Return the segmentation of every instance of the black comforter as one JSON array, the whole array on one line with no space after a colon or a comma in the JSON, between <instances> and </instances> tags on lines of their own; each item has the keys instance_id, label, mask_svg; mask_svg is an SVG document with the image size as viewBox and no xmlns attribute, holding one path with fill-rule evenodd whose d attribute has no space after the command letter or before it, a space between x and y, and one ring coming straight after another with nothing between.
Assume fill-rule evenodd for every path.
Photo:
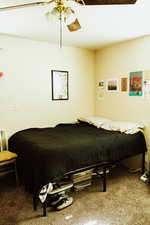
<instances>
[{"instance_id":1,"label":"black comforter","mask_svg":"<svg viewBox=\"0 0 150 225\"><path fill-rule=\"evenodd\" d=\"M32 191L50 182L61 178L64 174L77 169L102 162L109 162L121 160L131 156L133 156L146 151L146 146L144 137L141 131L132 135L122 134L118 132L107 131L103 129L99 129L86 123L81 122L74 124L60 124L53 128L33 128L20 131L13 135L9 140L9 145L10 149L18 154L17 164L20 177L26 186Z\"/></svg>"}]
</instances>

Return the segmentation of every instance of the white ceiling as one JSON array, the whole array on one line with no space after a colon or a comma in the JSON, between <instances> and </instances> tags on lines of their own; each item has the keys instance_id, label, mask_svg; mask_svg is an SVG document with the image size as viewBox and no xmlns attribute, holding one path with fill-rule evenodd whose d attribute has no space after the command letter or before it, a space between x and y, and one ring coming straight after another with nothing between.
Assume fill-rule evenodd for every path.
<instances>
[{"instance_id":1,"label":"white ceiling","mask_svg":"<svg viewBox=\"0 0 150 225\"><path fill-rule=\"evenodd\" d=\"M150 0L137 0L137 3L133 5L129 5L97 6L76 6L74 9L76 12L77 17L80 22L82 29L78 31L74 32L69 32L65 25L63 27L63 44L68 45L92 49L98 49L105 46L118 42L135 38L150 34ZM59 20L53 16L49 22L45 17L45 13L49 10L50 6L37 6L30 8L18 9L0 12L0 34L8 34L31 39L46 41L53 43L59 43ZM0 0L0 7L2 7L14 4L19 4L33 2L35 0L4 0Z\"/></svg>"}]
</instances>

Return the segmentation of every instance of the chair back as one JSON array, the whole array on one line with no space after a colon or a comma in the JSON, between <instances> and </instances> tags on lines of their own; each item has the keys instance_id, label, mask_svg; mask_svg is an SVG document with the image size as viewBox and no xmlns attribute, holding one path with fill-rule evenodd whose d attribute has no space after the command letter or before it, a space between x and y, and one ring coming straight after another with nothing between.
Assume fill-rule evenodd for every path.
<instances>
[{"instance_id":1,"label":"chair back","mask_svg":"<svg viewBox=\"0 0 150 225\"><path fill-rule=\"evenodd\" d=\"M0 151L4 151L8 150L8 139L6 131L2 130L0 132Z\"/></svg>"}]
</instances>

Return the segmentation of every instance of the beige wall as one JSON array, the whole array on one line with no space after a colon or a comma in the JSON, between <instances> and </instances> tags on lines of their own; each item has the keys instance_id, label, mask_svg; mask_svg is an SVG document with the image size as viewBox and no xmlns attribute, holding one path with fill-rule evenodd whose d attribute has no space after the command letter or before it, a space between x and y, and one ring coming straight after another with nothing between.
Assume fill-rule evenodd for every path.
<instances>
[{"instance_id":1,"label":"beige wall","mask_svg":"<svg viewBox=\"0 0 150 225\"><path fill-rule=\"evenodd\" d=\"M128 76L130 71L150 70L150 36L142 38L122 43L114 45L110 47L105 48L96 52L96 86L98 86L98 81L102 80L106 80L110 78L118 78ZM110 92L111 93L105 92L104 94L104 98L100 100L97 97L96 102L96 114L103 116L108 117L115 120L127 121L140 122L144 123L145 127L145 133L148 147L150 151L150 99L146 101L143 97L129 96L128 92L124 93L120 91L116 93Z\"/></svg>"},{"instance_id":2,"label":"beige wall","mask_svg":"<svg viewBox=\"0 0 150 225\"><path fill-rule=\"evenodd\" d=\"M59 46L42 42L28 40L0 35L0 48L4 48L0 52L0 71L5 73L4 78L0 78L0 128L6 129L9 135L10 135L16 131L31 127L45 127L52 126L60 122L71 122L75 121L77 117L92 114L94 113L95 105L95 78L93 75L95 72L95 54L91 51L78 48L64 47L59 50ZM69 71L69 100L65 101L51 101L51 69L65 70Z\"/></svg>"}]
</instances>

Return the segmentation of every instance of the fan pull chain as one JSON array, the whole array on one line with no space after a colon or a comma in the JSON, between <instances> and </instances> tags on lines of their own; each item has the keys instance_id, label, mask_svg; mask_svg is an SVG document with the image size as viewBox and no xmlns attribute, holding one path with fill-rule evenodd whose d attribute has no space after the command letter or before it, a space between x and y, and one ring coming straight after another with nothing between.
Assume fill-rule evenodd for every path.
<instances>
[{"instance_id":1,"label":"fan pull chain","mask_svg":"<svg viewBox=\"0 0 150 225\"><path fill-rule=\"evenodd\" d=\"M62 48L62 13L60 11L60 18L59 16L60 24L60 42L59 45L60 43L60 48Z\"/></svg>"}]
</instances>

